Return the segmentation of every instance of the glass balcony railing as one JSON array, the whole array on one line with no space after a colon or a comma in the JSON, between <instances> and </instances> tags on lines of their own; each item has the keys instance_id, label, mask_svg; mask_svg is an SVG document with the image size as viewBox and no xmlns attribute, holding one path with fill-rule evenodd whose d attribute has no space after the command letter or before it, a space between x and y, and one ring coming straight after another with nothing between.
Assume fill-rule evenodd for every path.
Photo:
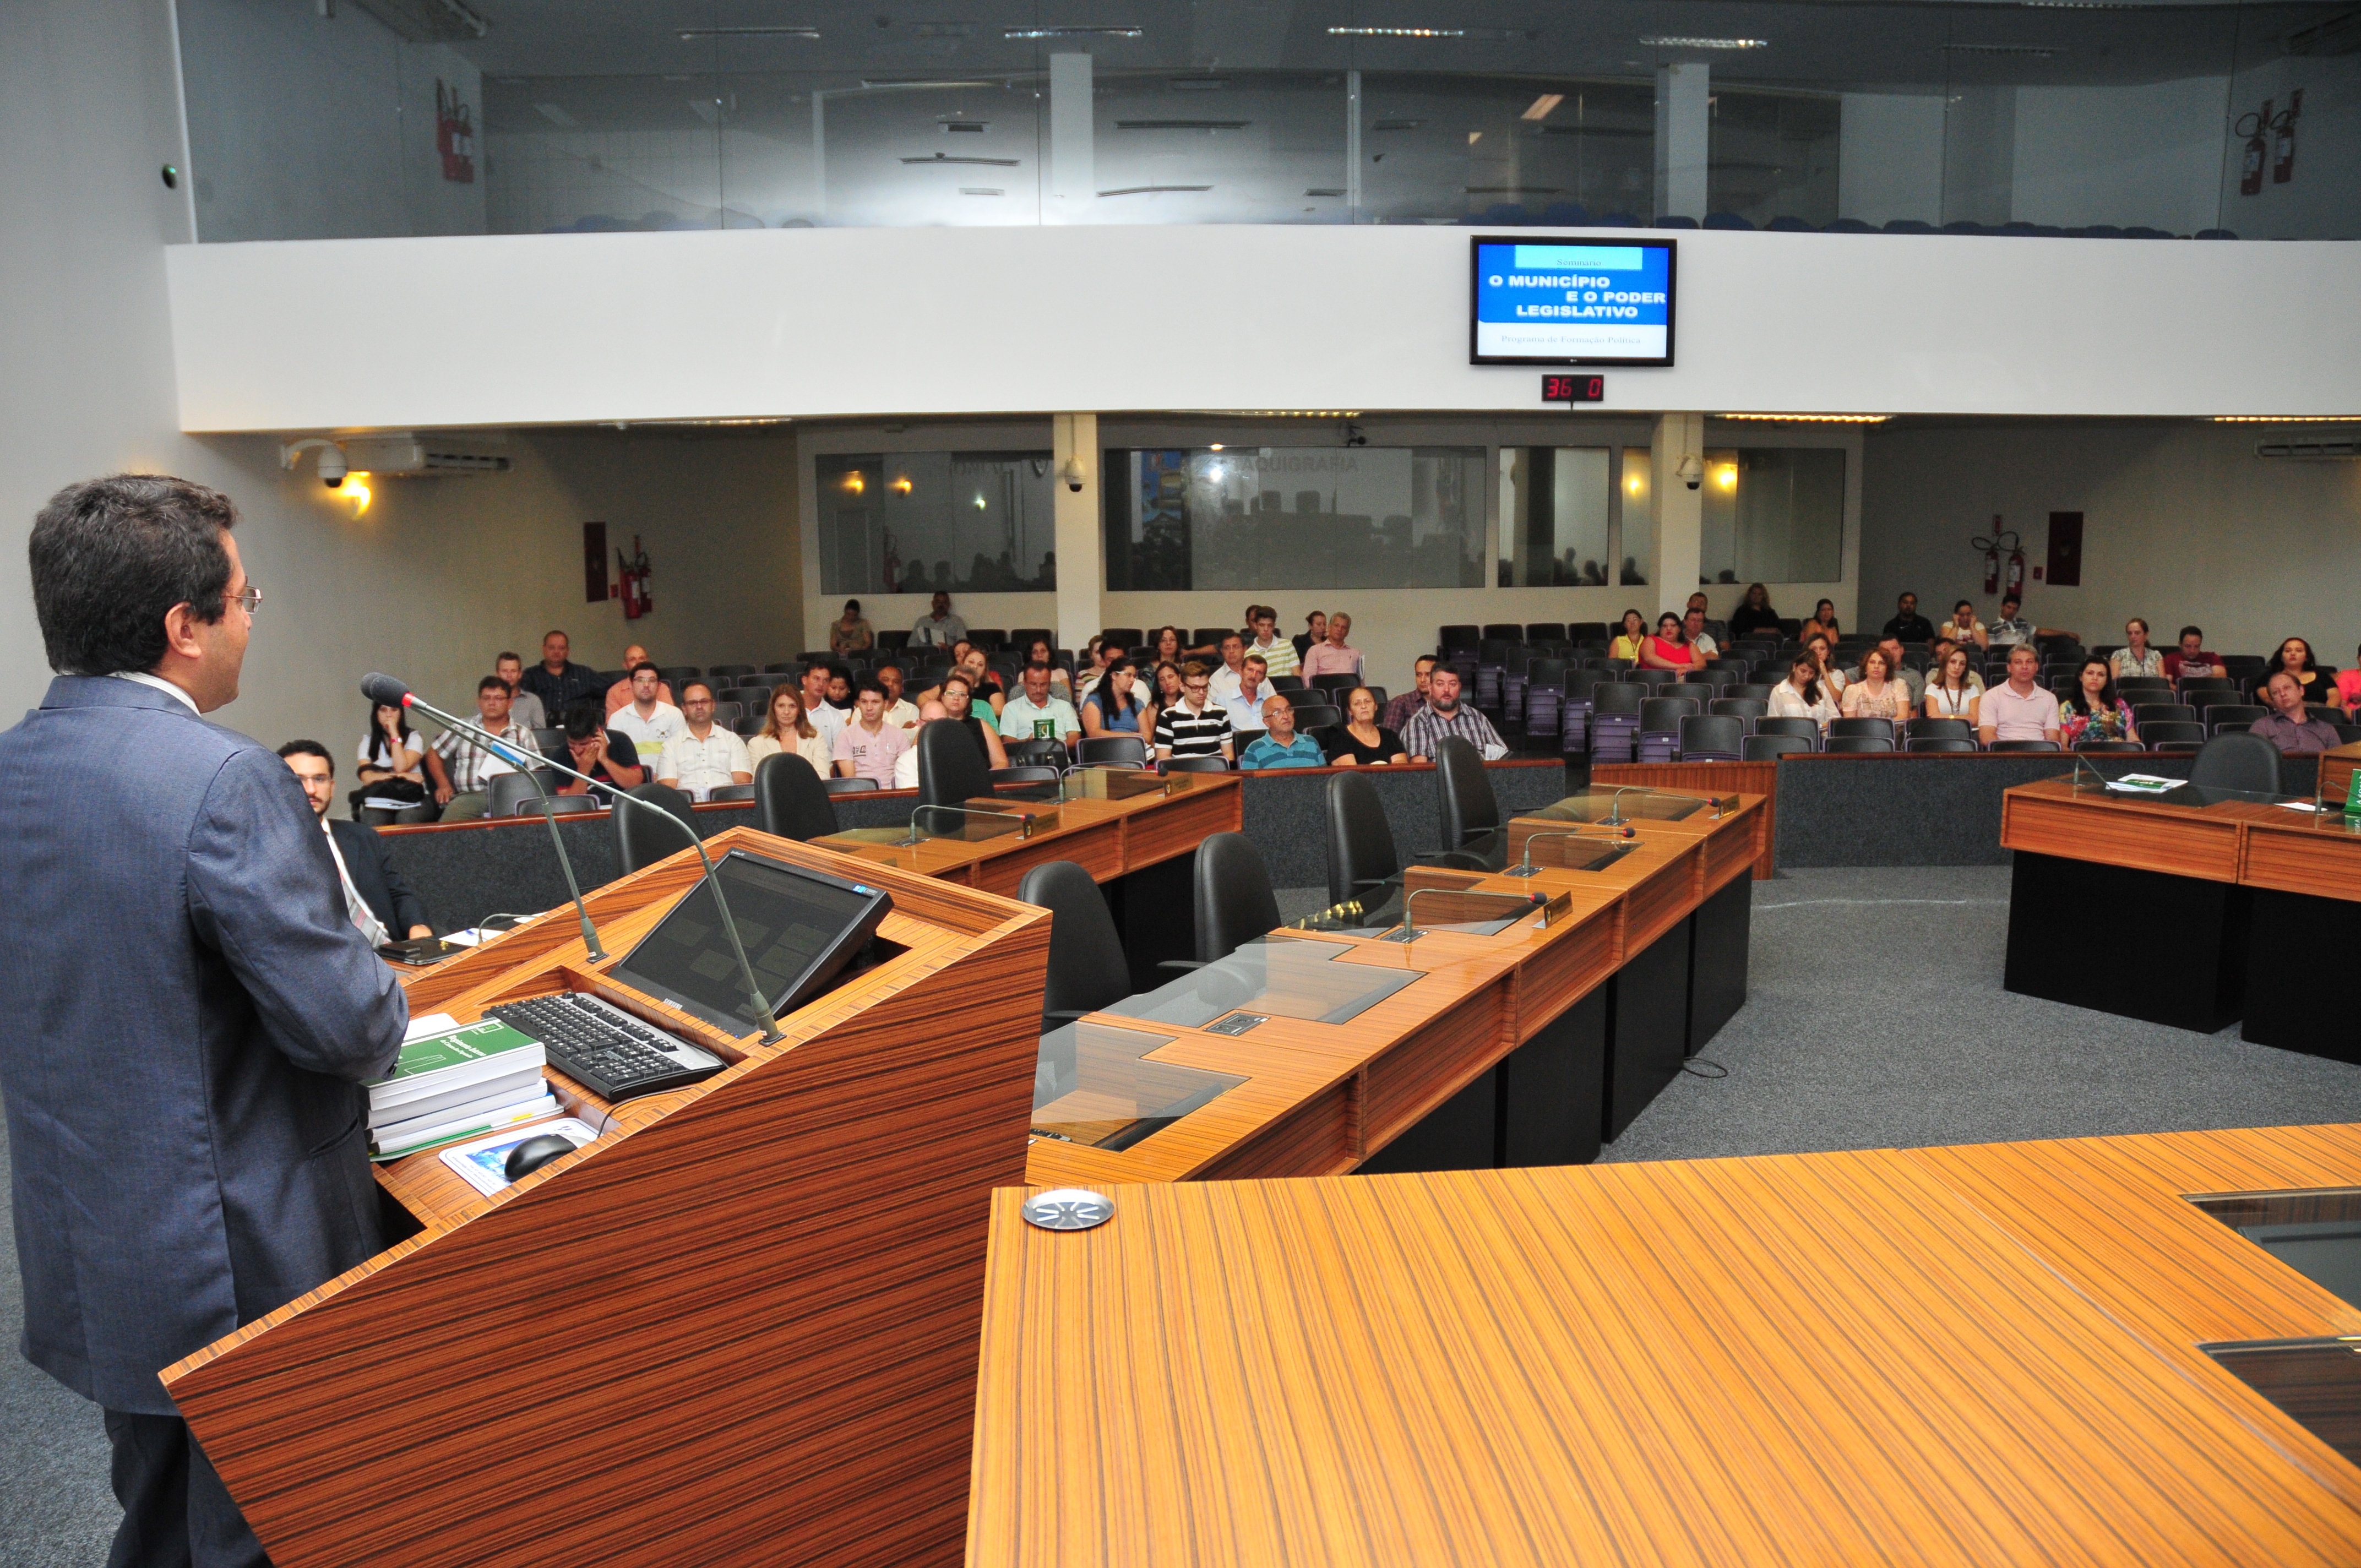
<instances>
[{"instance_id":1,"label":"glass balcony railing","mask_svg":"<svg viewBox=\"0 0 2361 1568\"><path fill-rule=\"evenodd\" d=\"M346 0L319 6L181 0L178 11L199 234L208 240L774 226L1242 223L1581 225L2222 237L2342 237L2361 232L2361 15L2345 0L2310 4L1960 0L1953 4L1728 4L1714 0L1027 0L994 7L753 0Z\"/></svg>"}]
</instances>

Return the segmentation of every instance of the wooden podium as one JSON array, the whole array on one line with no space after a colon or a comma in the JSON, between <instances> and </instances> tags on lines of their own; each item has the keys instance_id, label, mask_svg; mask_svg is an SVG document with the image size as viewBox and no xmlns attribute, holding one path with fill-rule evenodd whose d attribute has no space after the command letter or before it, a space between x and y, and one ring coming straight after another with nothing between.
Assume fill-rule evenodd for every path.
<instances>
[{"instance_id":1,"label":"wooden podium","mask_svg":"<svg viewBox=\"0 0 2361 1568\"><path fill-rule=\"evenodd\" d=\"M161 1377L280 1568L335 1564L893 1564L956 1562L964 1530L990 1191L1023 1182L1049 916L1038 907L735 828L708 841L869 882L893 894L873 964L782 1021L781 1045L731 1038L614 984L588 959L571 904L408 982L414 1014L445 1010L466 1023L494 1003L564 990L591 991L721 1053L733 1065L693 1089L610 1105L550 1069L551 1085L571 1113L607 1130L597 1142L483 1198L428 1151L377 1169L387 1210L412 1234L358 1267L164 1371ZM620 959L701 874L686 851L600 889L590 903L604 947Z\"/></svg>"}]
</instances>

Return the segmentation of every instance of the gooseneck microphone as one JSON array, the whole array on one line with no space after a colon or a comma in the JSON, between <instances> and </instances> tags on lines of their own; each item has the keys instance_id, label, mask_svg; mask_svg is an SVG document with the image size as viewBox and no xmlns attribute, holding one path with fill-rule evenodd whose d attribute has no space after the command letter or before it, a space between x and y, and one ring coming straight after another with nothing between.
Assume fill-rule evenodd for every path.
<instances>
[{"instance_id":1,"label":"gooseneck microphone","mask_svg":"<svg viewBox=\"0 0 2361 1568\"><path fill-rule=\"evenodd\" d=\"M608 785L609 798L615 806L646 810L682 828L704 866L703 883L713 894L719 921L729 938L764 1044L783 1040L767 999L754 975L711 860L692 825L664 808ZM506 741L417 697L404 683L386 674L372 672L360 682L362 693L374 703L420 711L446 729L474 736L490 745L497 754L533 775L537 766L544 766L598 789L599 781L548 758L530 766ZM583 926L591 959L605 959L558 832L555 813L544 811ZM549 797L535 776L533 781L544 802Z\"/></svg>"},{"instance_id":2,"label":"gooseneck microphone","mask_svg":"<svg viewBox=\"0 0 2361 1568\"><path fill-rule=\"evenodd\" d=\"M1585 838L1601 838L1614 840L1636 839L1636 830L1627 824L1609 831L1589 832L1580 828L1532 833L1525 840L1520 864L1503 874L1513 877L1530 877L1538 874L1543 868L1532 862L1532 845L1538 840ZM1593 825L1603 828L1605 824Z\"/></svg>"},{"instance_id":3,"label":"gooseneck microphone","mask_svg":"<svg viewBox=\"0 0 2361 1568\"><path fill-rule=\"evenodd\" d=\"M1635 793L1646 795L1679 799L1695 803L1699 799L1696 795L1659 790L1639 785L1628 785L1618 788L1610 802L1610 814L1599 823L1603 826L1620 826L1624 820L1620 814L1620 803L1623 795ZM1714 819L1719 820L1724 814L1725 804L1721 797L1707 795L1703 803L1710 806Z\"/></svg>"}]
</instances>

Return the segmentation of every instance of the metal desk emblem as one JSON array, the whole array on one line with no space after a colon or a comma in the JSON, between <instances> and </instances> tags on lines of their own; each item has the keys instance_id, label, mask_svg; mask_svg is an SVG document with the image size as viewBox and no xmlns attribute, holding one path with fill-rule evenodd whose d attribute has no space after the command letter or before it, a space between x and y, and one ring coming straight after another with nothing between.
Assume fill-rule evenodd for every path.
<instances>
[{"instance_id":1,"label":"metal desk emblem","mask_svg":"<svg viewBox=\"0 0 2361 1568\"><path fill-rule=\"evenodd\" d=\"M1083 1189L1060 1189L1037 1194L1027 1200L1020 1210L1024 1220L1034 1227L1052 1231L1084 1231L1101 1225L1112 1217L1112 1201L1098 1192Z\"/></svg>"}]
</instances>

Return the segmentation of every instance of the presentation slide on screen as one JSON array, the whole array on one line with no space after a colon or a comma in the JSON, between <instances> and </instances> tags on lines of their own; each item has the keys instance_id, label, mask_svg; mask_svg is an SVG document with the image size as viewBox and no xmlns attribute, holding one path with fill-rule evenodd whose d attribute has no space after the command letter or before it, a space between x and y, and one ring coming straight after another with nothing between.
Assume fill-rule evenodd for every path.
<instances>
[{"instance_id":1,"label":"presentation slide on screen","mask_svg":"<svg viewBox=\"0 0 2361 1568\"><path fill-rule=\"evenodd\" d=\"M1671 357L1673 250L1661 245L1542 245L1484 243L1477 246L1475 354L1477 358L1595 361L1665 361Z\"/></svg>"}]
</instances>

